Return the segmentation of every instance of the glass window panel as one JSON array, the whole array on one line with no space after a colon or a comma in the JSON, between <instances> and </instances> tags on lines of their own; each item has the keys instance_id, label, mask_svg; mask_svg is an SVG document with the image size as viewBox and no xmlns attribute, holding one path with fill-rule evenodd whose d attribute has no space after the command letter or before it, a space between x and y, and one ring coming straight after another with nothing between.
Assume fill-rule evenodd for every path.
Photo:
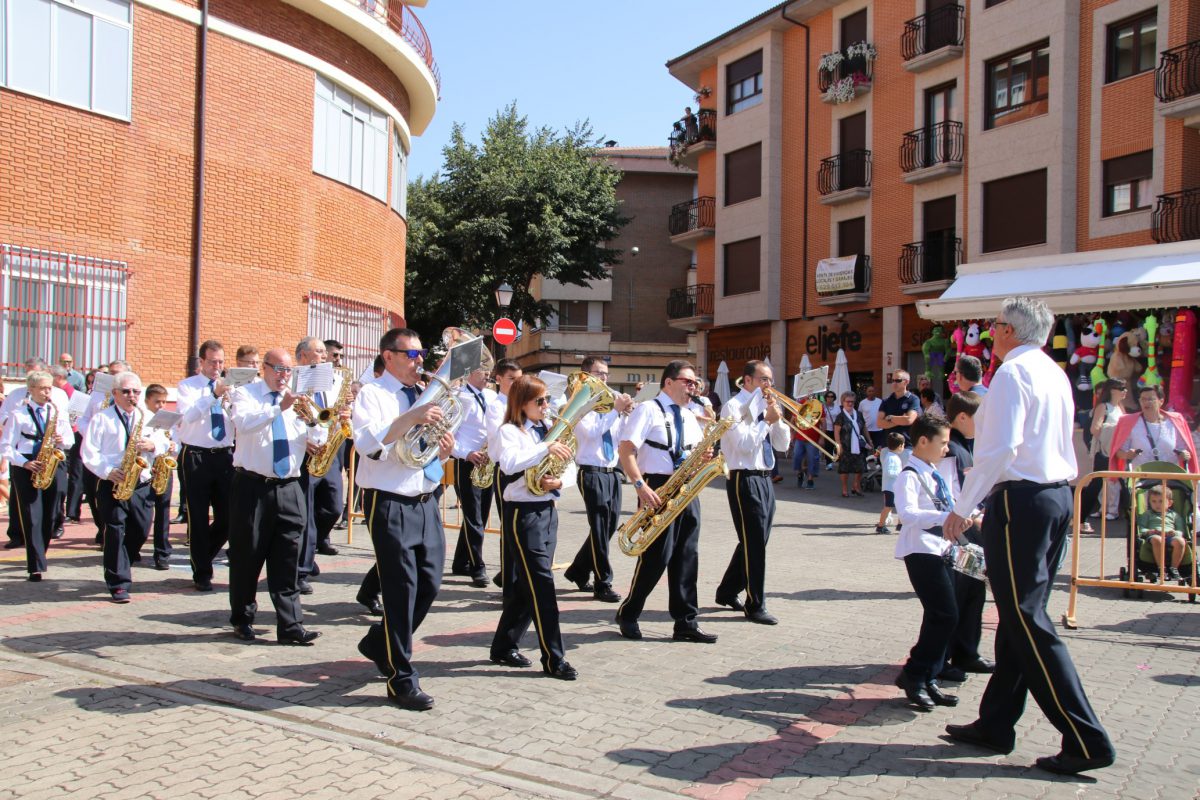
<instances>
[{"instance_id":1,"label":"glass window panel","mask_svg":"<svg viewBox=\"0 0 1200 800\"><path fill-rule=\"evenodd\" d=\"M14 88L46 95L50 95L50 27L51 5L49 0L11 0L9 26L10 39L8 84Z\"/></svg>"},{"instance_id":2,"label":"glass window panel","mask_svg":"<svg viewBox=\"0 0 1200 800\"><path fill-rule=\"evenodd\" d=\"M1128 183L1112 186L1111 193L1111 212L1115 214L1131 210L1132 206L1132 184Z\"/></svg>"},{"instance_id":3,"label":"glass window panel","mask_svg":"<svg viewBox=\"0 0 1200 800\"><path fill-rule=\"evenodd\" d=\"M326 153L329 146L327 139L327 103L320 95L320 85L318 84L314 101L313 150L313 171L324 174L326 170Z\"/></svg>"},{"instance_id":4,"label":"glass window panel","mask_svg":"<svg viewBox=\"0 0 1200 800\"><path fill-rule=\"evenodd\" d=\"M75 5L108 17L125 22L130 22L130 0L74 0Z\"/></svg>"},{"instance_id":5,"label":"glass window panel","mask_svg":"<svg viewBox=\"0 0 1200 800\"><path fill-rule=\"evenodd\" d=\"M364 126L360 120L351 119L350 145L348 152L349 159L348 176L348 182L359 189L363 189L363 175L362 171L363 163L364 133Z\"/></svg>"},{"instance_id":6,"label":"glass window panel","mask_svg":"<svg viewBox=\"0 0 1200 800\"><path fill-rule=\"evenodd\" d=\"M332 100L334 93L333 83L319 75L316 78L316 96L328 100Z\"/></svg>"},{"instance_id":7,"label":"glass window panel","mask_svg":"<svg viewBox=\"0 0 1200 800\"><path fill-rule=\"evenodd\" d=\"M353 119L347 112L341 111L338 115L338 149L336 153L336 161L337 167L333 177L345 183L351 183L351 151L354 145L353 130Z\"/></svg>"},{"instance_id":8,"label":"glass window panel","mask_svg":"<svg viewBox=\"0 0 1200 800\"><path fill-rule=\"evenodd\" d=\"M1157 26L1156 19L1152 18L1143 23L1141 31L1138 65L1138 71L1145 71L1155 68L1157 58L1156 37Z\"/></svg>"},{"instance_id":9,"label":"glass window panel","mask_svg":"<svg viewBox=\"0 0 1200 800\"><path fill-rule=\"evenodd\" d=\"M374 183L374 190L372 194L380 201L386 203L388 187L387 181L388 177L388 159L389 155L388 142L388 133L384 130L376 130L374 137L375 150Z\"/></svg>"},{"instance_id":10,"label":"glass window panel","mask_svg":"<svg viewBox=\"0 0 1200 800\"><path fill-rule=\"evenodd\" d=\"M1136 182L1133 187L1135 187L1133 205L1134 208L1149 208L1152 194L1151 181L1149 177Z\"/></svg>"},{"instance_id":11,"label":"glass window panel","mask_svg":"<svg viewBox=\"0 0 1200 800\"><path fill-rule=\"evenodd\" d=\"M92 16L60 5L56 10L57 21L56 38L53 49L55 57L55 75L54 96L62 101L85 107L91 107L91 38Z\"/></svg>"},{"instance_id":12,"label":"glass window panel","mask_svg":"<svg viewBox=\"0 0 1200 800\"><path fill-rule=\"evenodd\" d=\"M4 0L0 0L0 86L6 85L6 44L7 40L6 25L6 4Z\"/></svg>"},{"instance_id":13,"label":"glass window panel","mask_svg":"<svg viewBox=\"0 0 1200 800\"><path fill-rule=\"evenodd\" d=\"M1124 77L1133 74L1133 28L1127 28L1118 32L1114 39L1115 77Z\"/></svg>"},{"instance_id":14,"label":"glass window panel","mask_svg":"<svg viewBox=\"0 0 1200 800\"><path fill-rule=\"evenodd\" d=\"M94 24L95 42L93 101L95 109L127 118L131 116L129 91L131 71L130 58L130 29L96 19Z\"/></svg>"}]
</instances>

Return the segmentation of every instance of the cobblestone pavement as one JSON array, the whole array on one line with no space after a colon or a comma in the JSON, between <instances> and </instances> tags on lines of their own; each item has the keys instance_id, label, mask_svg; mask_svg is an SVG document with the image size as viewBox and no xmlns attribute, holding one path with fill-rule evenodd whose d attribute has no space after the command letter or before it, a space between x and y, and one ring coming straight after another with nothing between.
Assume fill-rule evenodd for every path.
<instances>
[{"instance_id":1,"label":"cobblestone pavement","mask_svg":"<svg viewBox=\"0 0 1200 800\"><path fill-rule=\"evenodd\" d=\"M1057 752L1057 733L1030 702L1014 753L1002 758L943 740L945 723L971 721L985 682L976 676L960 686L961 707L923 715L906 707L892 682L916 635L921 609L893 552L894 538L873 534L880 496L843 500L827 472L812 492L781 483L768 577L769 607L781 620L776 627L756 626L710 602L735 541L721 483L704 491L700 586L702 626L721 637L716 645L674 643L662 584L648 602L641 643L620 639L609 606L559 580L559 601L569 658L581 677L571 684L489 663L488 646L500 609L500 593L449 575L415 646L423 687L438 699L433 712L409 713L385 703L383 682L354 648L368 621L353 597L371 556L363 527L337 557L321 557L322 572L305 604L308 626L325 634L312 649L241 643L230 635L224 569L218 568L214 595L192 590L180 528L172 571L136 567L132 604L109 604L89 523L69 526L67 537L54 545L46 582L27 583L21 551L0 551L0 742L7 757L0 778L0 798L353 797L692 797L696 798L1081 797L1200 798L1200 606L1175 598L1123 599L1116 589L1081 589L1078 630L1064 633L1089 695L1119 749L1115 766L1075 779L1059 778L1029 767L1037 756ZM586 534L581 502L574 494L561 503L558 562L567 563ZM616 590L625 592L635 562L615 552ZM1095 574L1099 540L1092 536L1082 551L1083 572ZM271 632L275 620L263 585L258 627ZM1055 619L1066 609L1066 579L1050 608ZM1113 538L1105 572L1116 573L1118 541ZM498 541L488 537L487 557L498 558ZM533 632L524 643L537 659Z\"/></svg>"}]
</instances>

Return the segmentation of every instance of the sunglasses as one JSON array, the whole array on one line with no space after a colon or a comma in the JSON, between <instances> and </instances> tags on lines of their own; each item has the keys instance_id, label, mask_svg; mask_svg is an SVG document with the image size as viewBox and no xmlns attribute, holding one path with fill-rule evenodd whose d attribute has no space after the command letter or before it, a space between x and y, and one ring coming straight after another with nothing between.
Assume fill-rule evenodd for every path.
<instances>
[{"instance_id":1,"label":"sunglasses","mask_svg":"<svg viewBox=\"0 0 1200 800\"><path fill-rule=\"evenodd\" d=\"M288 374L293 371L293 367L281 365L271 364L264 361L264 367L270 368L275 371L276 374Z\"/></svg>"},{"instance_id":2,"label":"sunglasses","mask_svg":"<svg viewBox=\"0 0 1200 800\"><path fill-rule=\"evenodd\" d=\"M141 393L141 389L117 389L116 392L121 394L128 395L133 395L135 396Z\"/></svg>"},{"instance_id":3,"label":"sunglasses","mask_svg":"<svg viewBox=\"0 0 1200 800\"><path fill-rule=\"evenodd\" d=\"M894 384L898 384L907 383L909 379L901 379L897 378L899 379L894 379L890 382Z\"/></svg>"},{"instance_id":4,"label":"sunglasses","mask_svg":"<svg viewBox=\"0 0 1200 800\"><path fill-rule=\"evenodd\" d=\"M386 348L391 352L399 353L404 355L413 360L419 358L423 359L428 356L429 350L427 349L408 349Z\"/></svg>"},{"instance_id":5,"label":"sunglasses","mask_svg":"<svg viewBox=\"0 0 1200 800\"><path fill-rule=\"evenodd\" d=\"M685 384L691 387L695 387L699 385L699 381L695 379L681 378L674 379Z\"/></svg>"},{"instance_id":6,"label":"sunglasses","mask_svg":"<svg viewBox=\"0 0 1200 800\"><path fill-rule=\"evenodd\" d=\"M535 400L536 404L540 407L548 405L550 402L550 398L547 396L542 396Z\"/></svg>"}]
</instances>

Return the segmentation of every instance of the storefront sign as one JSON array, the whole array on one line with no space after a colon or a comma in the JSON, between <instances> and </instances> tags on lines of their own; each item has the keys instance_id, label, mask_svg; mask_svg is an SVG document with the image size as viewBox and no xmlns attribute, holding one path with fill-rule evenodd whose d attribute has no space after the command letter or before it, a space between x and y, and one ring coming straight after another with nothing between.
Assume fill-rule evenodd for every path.
<instances>
[{"instance_id":1,"label":"storefront sign","mask_svg":"<svg viewBox=\"0 0 1200 800\"><path fill-rule=\"evenodd\" d=\"M707 344L707 368L705 377L710 380L715 379L717 368L721 362L725 361L728 367L731 382L742 374L743 367L747 361L765 359L770 355L771 345L770 323L756 324L713 329L708 333Z\"/></svg>"},{"instance_id":2,"label":"storefront sign","mask_svg":"<svg viewBox=\"0 0 1200 800\"><path fill-rule=\"evenodd\" d=\"M810 320L790 320L787 327L787 362L786 371L789 375L797 373L802 357L807 356L813 368L828 365L832 374L838 349L845 350L851 374L868 373L876 380L881 375L882 351L882 315L872 315L865 311L848 312L840 320L833 314Z\"/></svg>"},{"instance_id":3,"label":"storefront sign","mask_svg":"<svg viewBox=\"0 0 1200 800\"><path fill-rule=\"evenodd\" d=\"M856 330L852 330L849 322L844 321L837 325L828 326L824 325L818 326L817 332L808 336L804 342L805 352L811 357L815 356L821 363L836 356L837 349L845 349L848 353L860 351L862 344L862 334Z\"/></svg>"},{"instance_id":4,"label":"storefront sign","mask_svg":"<svg viewBox=\"0 0 1200 800\"><path fill-rule=\"evenodd\" d=\"M847 256L824 259L820 260L817 265L815 278L817 294L822 295L855 290L855 268L858 256Z\"/></svg>"}]
</instances>

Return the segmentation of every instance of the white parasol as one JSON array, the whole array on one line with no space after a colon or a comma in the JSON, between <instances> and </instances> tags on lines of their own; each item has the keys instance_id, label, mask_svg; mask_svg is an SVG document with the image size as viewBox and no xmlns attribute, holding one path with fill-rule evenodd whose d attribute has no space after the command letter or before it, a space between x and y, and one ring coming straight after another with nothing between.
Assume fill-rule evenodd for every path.
<instances>
[{"instance_id":1,"label":"white parasol","mask_svg":"<svg viewBox=\"0 0 1200 800\"><path fill-rule=\"evenodd\" d=\"M729 369L726 361L721 361L718 367L714 389L722 404L727 403L731 396L731 388L729 378Z\"/></svg>"},{"instance_id":2,"label":"white parasol","mask_svg":"<svg viewBox=\"0 0 1200 800\"><path fill-rule=\"evenodd\" d=\"M847 358L843 349L839 349L836 356L833 374L830 384L829 390L834 393L839 400L843 393L852 391Z\"/></svg>"},{"instance_id":3,"label":"white parasol","mask_svg":"<svg viewBox=\"0 0 1200 800\"><path fill-rule=\"evenodd\" d=\"M800 396L800 389L799 385L801 376L804 373L812 370L811 362L807 353L802 355L799 365L799 372L793 378L792 398L796 398Z\"/></svg>"}]
</instances>

